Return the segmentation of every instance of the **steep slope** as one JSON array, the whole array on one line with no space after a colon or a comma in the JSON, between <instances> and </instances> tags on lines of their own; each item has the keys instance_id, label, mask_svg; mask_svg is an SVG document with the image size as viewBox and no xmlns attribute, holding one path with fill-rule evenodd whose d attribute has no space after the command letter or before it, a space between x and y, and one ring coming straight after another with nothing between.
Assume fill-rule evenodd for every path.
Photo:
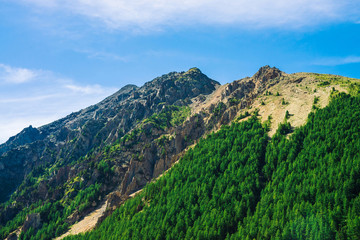
<instances>
[{"instance_id":1,"label":"steep slope","mask_svg":"<svg viewBox=\"0 0 360 240\"><path fill-rule=\"evenodd\" d=\"M310 114L306 125L296 130L289 140L276 136L267 150L266 165L264 173L268 181L262 193L255 212L242 220L236 235L237 240L246 236L250 239L254 238L271 239L360 239L360 233L360 138L359 134L360 128L360 96L356 97L341 94L333 99L329 106Z\"/></svg>"},{"instance_id":2,"label":"steep slope","mask_svg":"<svg viewBox=\"0 0 360 240\"><path fill-rule=\"evenodd\" d=\"M71 201L82 194L92 193L90 199L94 200L94 194L103 197L111 190L120 185L129 167L129 163L137 149L122 150L120 156L108 150L119 152L122 147L130 148L133 135L128 132L138 125L144 126L144 119L166 112L177 117L171 124L175 126L184 120L181 113L186 112L186 106L192 98L202 94L210 94L219 84L215 81L210 79L200 72L196 67L186 72L178 73L174 72L155 79L140 88L129 84L118 92L95 105L68 116L55 122L35 130L40 133L41 137L26 141L20 139L28 139L26 135L28 131L24 131L1 146L4 152L0 158L0 179L3 184L0 187L1 198L3 202L17 187L17 191L12 194L11 199L0 207L0 223L10 226L0 230L4 236L26 219L25 215L31 211L40 211L37 206L40 200L40 206L48 202L51 206L55 203L62 208L66 205L72 205ZM96 201L83 205L80 212L86 212L87 208L97 204ZM68 206L63 216L69 216L75 209ZM78 219L80 215L76 212L69 221L70 224ZM110 154L112 162L110 171L105 158L110 158ZM151 142L155 139L146 133L147 142ZM145 126L151 130L152 123L148 122ZM21 145L24 141L28 144ZM101 184L97 187L95 183Z\"/></svg>"},{"instance_id":3,"label":"steep slope","mask_svg":"<svg viewBox=\"0 0 360 240\"><path fill-rule=\"evenodd\" d=\"M158 181L147 186L144 191L121 206L95 230L87 234L70 237L65 239L226 239L360 239L360 183L359 179L360 169L360 156L358 150L360 146L360 97L353 97L343 94L334 97L329 106L310 114L307 124L295 130L289 139L286 135L288 124L284 123L270 141L265 130L254 115L248 120L228 126L202 140L192 149L187 152L180 162Z\"/></svg>"},{"instance_id":4,"label":"steep slope","mask_svg":"<svg viewBox=\"0 0 360 240\"><path fill-rule=\"evenodd\" d=\"M185 73L170 73L152 81L139 88L133 85L126 86L116 93L98 104L72 114L51 124L35 129L30 127L0 146L0 153L4 153L0 158L0 174L1 180L7 188L0 187L0 200L4 201L19 183L24 179L20 176L26 176L34 166L53 163L62 159L66 162L70 162L84 155L94 147L99 147L113 142L130 130L141 120L160 110L165 105L186 105L185 100L201 94L210 94L218 84L205 76L197 69L193 69Z\"/></svg>"},{"instance_id":5,"label":"steep slope","mask_svg":"<svg viewBox=\"0 0 360 240\"><path fill-rule=\"evenodd\" d=\"M358 80L329 75L303 73L287 74L276 68L265 66L252 76L222 86L207 77L197 67L185 72L178 73L174 72L155 79L139 88L133 85L129 85L97 104L38 129L30 128L25 130L0 147L3 153L0 159L0 180L7 184L1 186L3 200L12 192L11 198L0 206L0 236L5 237L17 229L11 236L20 234L23 239L47 239L63 234L72 225L94 210L106 201L106 211L99 219L99 223L108 216L134 193L159 176L181 158L189 147L195 145L204 136L234 121L245 121L252 115L258 116L271 137L286 116L287 124L282 126L280 130L285 133L305 123L308 113L328 104L330 97L337 94L339 89L356 95L359 91Z\"/></svg>"},{"instance_id":6,"label":"steep slope","mask_svg":"<svg viewBox=\"0 0 360 240\"><path fill-rule=\"evenodd\" d=\"M166 238L173 239L198 238L202 235L206 238L224 238L230 229L236 228L237 223L249 209L253 209L258 198L259 191L262 186L260 173L263 166L267 139L266 132L257 120L254 118L247 122L226 127L202 140L192 149L187 152L177 165L155 183L148 185L143 192L123 205L93 233L85 235L83 239L105 238L110 237L114 239L162 239ZM233 221L227 219L226 212L232 215ZM205 228L209 220L213 222L209 228ZM107 227L108 235L104 234L103 227ZM234 189L239 185L244 186L243 188ZM253 153L251 149L261 150Z\"/></svg>"},{"instance_id":7,"label":"steep slope","mask_svg":"<svg viewBox=\"0 0 360 240\"><path fill-rule=\"evenodd\" d=\"M266 122L270 116L272 123L269 135L272 136L276 131L278 126L283 120L287 110L289 113L289 121L293 127L299 127L306 123L308 114L313 110L313 106L320 108L327 106L333 91L339 91L353 94L357 94L360 88L360 83L359 79L345 77L334 75L310 73L299 73L287 74L275 68L264 66L252 77L244 78L222 86L208 96L206 100L201 102L194 102L191 106L194 113L198 113L210 108L218 105L219 102L223 102L226 106L225 116L232 116L235 111L237 117L244 116L246 112L252 113L257 110L262 122Z\"/></svg>"}]
</instances>

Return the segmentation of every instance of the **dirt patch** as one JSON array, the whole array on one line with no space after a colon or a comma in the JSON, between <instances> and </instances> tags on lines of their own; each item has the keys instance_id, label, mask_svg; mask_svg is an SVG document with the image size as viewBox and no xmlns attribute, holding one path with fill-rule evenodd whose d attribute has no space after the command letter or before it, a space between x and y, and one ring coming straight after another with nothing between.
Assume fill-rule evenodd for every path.
<instances>
[{"instance_id":1,"label":"dirt patch","mask_svg":"<svg viewBox=\"0 0 360 240\"><path fill-rule=\"evenodd\" d=\"M97 223L99 218L102 216L106 209L107 203L108 202L104 202L100 207L92 212L83 219L77 223L72 226L70 230L61 236L55 239L56 240L60 240L70 235L74 235L86 232L91 230L94 229Z\"/></svg>"}]
</instances>

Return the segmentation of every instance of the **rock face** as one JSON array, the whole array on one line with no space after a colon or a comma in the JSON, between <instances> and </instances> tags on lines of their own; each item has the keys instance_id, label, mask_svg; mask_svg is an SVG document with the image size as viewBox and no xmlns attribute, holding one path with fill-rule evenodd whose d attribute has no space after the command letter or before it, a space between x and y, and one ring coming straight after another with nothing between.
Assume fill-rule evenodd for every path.
<instances>
[{"instance_id":1,"label":"rock face","mask_svg":"<svg viewBox=\"0 0 360 240\"><path fill-rule=\"evenodd\" d=\"M131 159L128 169L120 186L120 192L124 195L128 195L137 191L142 188L152 179L157 177L165 171L180 158L181 154L186 148L194 143L200 138L211 131L218 129L221 125L230 123L235 117L239 110L251 105L254 99L268 88L280 81L282 72L276 68L271 68L268 66L264 66L252 77L239 80L229 84L221 94L221 100L217 106L213 105L199 113L190 117L187 121L173 129L169 129L165 132L160 131L152 134L150 140L142 135L141 143L133 148L134 152L144 157L142 162L135 158ZM153 142L153 138L156 138L164 134L169 134L173 137L169 137L162 147ZM234 98L241 100L235 105L229 100ZM143 146L147 143L149 147L145 148Z\"/></svg>"},{"instance_id":2,"label":"rock face","mask_svg":"<svg viewBox=\"0 0 360 240\"><path fill-rule=\"evenodd\" d=\"M40 214L38 213L28 214L22 228L22 232L26 232L31 228L35 230L37 230L41 225L41 221Z\"/></svg>"},{"instance_id":3,"label":"rock face","mask_svg":"<svg viewBox=\"0 0 360 240\"><path fill-rule=\"evenodd\" d=\"M34 128L31 125L27 128L23 129L20 133L15 136L11 137L7 142L1 145L0 146L0 155L9 150L35 141L40 140L44 138L44 136L38 129Z\"/></svg>"},{"instance_id":4,"label":"rock face","mask_svg":"<svg viewBox=\"0 0 360 240\"><path fill-rule=\"evenodd\" d=\"M272 68L268 65L261 67L258 71L258 72L254 74L253 78L261 83L263 83L269 80L274 79L282 75L282 72L278 69L275 67Z\"/></svg>"},{"instance_id":5,"label":"rock face","mask_svg":"<svg viewBox=\"0 0 360 240\"><path fill-rule=\"evenodd\" d=\"M66 221L71 224L79 220L107 196L108 208L107 215L126 200L131 194L141 189L153 179L158 177L180 158L187 148L195 143L207 133L218 129L221 125L230 123L240 110L250 105L256 97L269 87L280 81L283 73L278 69L264 66L254 76L236 81L227 85L221 93L218 99L198 113L189 116L181 121L169 123L176 111L165 111L169 106L178 107L187 107L197 100L205 105L213 92L220 86L218 82L210 79L197 68L193 68L186 72L173 72L154 79L140 88L134 85L128 85L99 103L37 129L30 126L4 144L0 146L0 183L0 201L4 202L12 195L13 204L6 207L0 207L0 224L4 224L13 218L23 208L39 201L55 202L60 200L64 202L74 198L80 190L98 183L102 184L99 198L92 200L90 207L83 209L75 209ZM21 231L25 231L31 227L35 229L41 227L41 216L29 215ZM100 166L100 162L108 165ZM45 169L53 169L47 173ZM41 181L34 181L39 177Z\"/></svg>"},{"instance_id":6,"label":"rock face","mask_svg":"<svg viewBox=\"0 0 360 240\"><path fill-rule=\"evenodd\" d=\"M160 111L167 105L185 106L189 103L191 98L212 93L220 84L204 75L197 67L185 72L173 72L154 79L140 88L134 85L128 85L122 88L117 92L97 104L71 114L66 117L39 128L28 127L5 143L0 146L0 202L6 201L13 192L18 191L13 197L17 203L4 208L0 207L0 224L4 224L15 216L24 206L28 206L39 200L51 199L56 200L62 198L65 190L57 187L76 177L82 171L89 169L90 176L84 180L87 186L98 182L100 177L104 183L103 193L109 192L121 183L129 166L137 166L136 161L131 159L133 155L139 153L140 145L127 149L116 156L119 165L113 166L115 172L114 176L107 176L92 167L95 162L104 158L100 154L97 158L96 151L119 140L143 120ZM41 175L44 168L52 165L57 166L54 171L34 188L31 178ZM88 153L96 156L87 162L80 162L75 166L69 168L70 164L86 156ZM150 177L145 180L136 177L139 186L143 186L152 176L152 172L143 172ZM150 149L143 152L150 160L153 153ZM151 136L145 136L148 143L155 139ZM20 191L29 191L26 197L21 196ZM156 158L151 161L147 161L151 166L155 164ZM136 185L133 180L134 174L128 184Z\"/></svg>"},{"instance_id":7,"label":"rock face","mask_svg":"<svg viewBox=\"0 0 360 240\"><path fill-rule=\"evenodd\" d=\"M18 236L19 238L18 233L19 232L15 231L10 234L9 235L5 240L18 240Z\"/></svg>"},{"instance_id":8,"label":"rock face","mask_svg":"<svg viewBox=\"0 0 360 240\"><path fill-rule=\"evenodd\" d=\"M248 99L253 97L253 96L257 95L265 90L265 88L268 88L279 82L282 72L278 69L274 67L270 68L267 64L267 66L261 67L258 72L254 74L253 78L246 78L230 83L226 88L222 95L222 99L229 98L235 98L243 101L244 102L248 101Z\"/></svg>"}]
</instances>

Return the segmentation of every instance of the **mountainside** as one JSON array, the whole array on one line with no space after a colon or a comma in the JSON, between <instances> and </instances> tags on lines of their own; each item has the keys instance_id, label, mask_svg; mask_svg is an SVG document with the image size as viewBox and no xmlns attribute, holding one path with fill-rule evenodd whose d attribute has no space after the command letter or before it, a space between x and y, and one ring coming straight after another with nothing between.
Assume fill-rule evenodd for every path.
<instances>
[{"instance_id":1,"label":"mountainside","mask_svg":"<svg viewBox=\"0 0 360 240\"><path fill-rule=\"evenodd\" d=\"M247 239L360 239L360 154L358 150L360 146L359 132L360 128L360 97L351 97L344 94L334 98L328 107L311 114L306 125L295 130L288 140L286 136L288 129L286 121L269 141L265 129L254 114L249 120L222 127L220 131L203 139L192 149L187 152L177 165L159 180L147 186L144 191L120 207L94 231L84 235L71 237L66 239Z\"/></svg>"},{"instance_id":2,"label":"mountainside","mask_svg":"<svg viewBox=\"0 0 360 240\"><path fill-rule=\"evenodd\" d=\"M117 229L110 233L126 239L133 237L146 238L218 238L246 236L250 238L270 238L281 235L285 239L301 239L301 230L293 230L293 225L279 226L271 222L277 209L267 219L261 220L267 213L260 212L272 204L265 195L274 194L275 204L282 200L275 198L288 190L272 189L273 185L288 184L301 194L307 190L287 183L287 176L282 173L289 170L289 166L283 167L282 162L302 168L303 158L296 160L301 148L322 129L306 130L312 121L326 126L326 119L316 122L316 117L329 110L330 119L339 109L331 105L323 111L318 109L327 106L331 98L345 109L339 119L332 121L345 122L342 126L347 128L346 122L358 120L359 113L355 110L351 116L351 107L357 108L358 101L339 93L346 92L355 96L359 94L360 80L331 75L306 73L286 74L278 69L264 66L255 75L222 86L202 73L199 69L193 68L186 72L173 72L155 79L141 87L128 85L101 102L40 128L29 127L0 146L0 201L0 237L11 239L49 239L62 235L73 224L100 206L106 210L98 220L106 220L93 235L87 235L84 239L103 237L103 229L109 226L122 229L120 236ZM356 179L359 169L355 168L353 173L344 170L344 176L352 176L334 180L343 184L350 182L351 196L346 195L349 203L332 205L342 208L341 216L351 215L346 221L327 219L325 223L313 219L318 212L311 210L314 217L291 215L294 206L280 205L285 208L281 220L310 225L309 221L315 221L314 230L306 233L315 234L317 227L326 228L327 237L358 236L355 230L358 223L357 197L360 186ZM159 177L180 159L180 163L134 199L126 200L152 180ZM345 132L339 143L343 149L349 142L340 143L343 139L354 138L355 147L360 137L355 134L358 125L350 125L351 132ZM317 196L312 192L314 200L285 195L293 202L311 202L311 206L324 206L325 200L317 201ZM324 156L316 155L318 162L316 174L326 174L322 172ZM205 136L232 122L240 122L202 140ZM220 214L224 215L223 222L209 223L203 222ZM341 129L322 136L320 144L340 133ZM267 225L248 226L246 222L267 221ZM351 155L349 165L358 165L358 156ZM321 199L333 196L329 192L324 196L319 193ZM336 192L333 186L328 184L320 189L329 188ZM329 207L329 217L337 208ZM111 215L113 211L126 201L125 205ZM339 189L338 197L348 193ZM339 157L347 153L345 149L338 153ZM152 235L146 229L158 229ZM298 149L288 153L282 149ZM226 201L230 201L233 205L223 206ZM126 218L126 223L122 223L120 215ZM178 217L187 222L180 225ZM304 186L310 185L304 176ZM193 208L199 208L198 212L192 213ZM138 223L130 226L132 219ZM293 130L307 123L304 128ZM335 169L342 164L330 166ZM182 192L186 200L180 199ZM193 151L188 149L196 145Z\"/></svg>"},{"instance_id":3,"label":"mountainside","mask_svg":"<svg viewBox=\"0 0 360 240\"><path fill-rule=\"evenodd\" d=\"M208 78L197 69L193 69L185 73L170 73L152 81L139 88L133 85L127 85L116 93L97 104L35 130L31 126L14 137L10 138L6 143L0 146L0 153L4 154L0 158L1 169L0 178L4 185L0 186L0 201L6 200L23 178L18 176L26 176L33 168L44 164L64 162L62 165L69 163L85 155L94 148L100 148L115 141L131 130L141 120L161 110L164 105L172 105L183 106L187 104L188 99L203 94L209 94L214 90L218 83Z\"/></svg>"}]
</instances>

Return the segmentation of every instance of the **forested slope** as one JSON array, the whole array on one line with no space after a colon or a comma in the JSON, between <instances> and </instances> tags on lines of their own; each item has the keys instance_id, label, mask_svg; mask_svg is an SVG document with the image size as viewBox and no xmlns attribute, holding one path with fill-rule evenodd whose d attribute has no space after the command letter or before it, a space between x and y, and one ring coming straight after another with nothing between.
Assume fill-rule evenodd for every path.
<instances>
[{"instance_id":1,"label":"forested slope","mask_svg":"<svg viewBox=\"0 0 360 240\"><path fill-rule=\"evenodd\" d=\"M155 183L148 184L144 191L121 206L95 230L84 235L74 236L67 239L227 239L360 239L360 234L360 103L360 97L353 97L343 94L338 94L327 107L310 114L306 125L297 129L288 137L291 127L285 122L270 141L266 132L267 126L261 126L255 115L246 121L228 126L200 141L194 148L189 150L177 165Z\"/></svg>"},{"instance_id":2,"label":"forested slope","mask_svg":"<svg viewBox=\"0 0 360 240\"><path fill-rule=\"evenodd\" d=\"M202 140L194 149L189 151L171 171L155 183L148 185L144 191L118 209L110 218L106 219L99 229L94 232L83 237L85 239L109 238L114 239L159 239L208 238L223 238L236 231L238 222L250 212L254 210L262 187L261 174L264 161L267 138L267 134L255 117L249 121L239 124L234 124L229 127L224 127L218 132L209 136L206 140Z\"/></svg>"},{"instance_id":3,"label":"forested slope","mask_svg":"<svg viewBox=\"0 0 360 240\"><path fill-rule=\"evenodd\" d=\"M310 114L307 125L296 130L289 140L275 137L268 146L266 157L269 178L266 187L262 192L260 201L257 206L255 213L248 216L239 226L238 238L245 237L267 239L278 237L282 239L360 239L360 119L360 98L342 94L332 101L328 107L319 110L314 114Z\"/></svg>"}]
</instances>

